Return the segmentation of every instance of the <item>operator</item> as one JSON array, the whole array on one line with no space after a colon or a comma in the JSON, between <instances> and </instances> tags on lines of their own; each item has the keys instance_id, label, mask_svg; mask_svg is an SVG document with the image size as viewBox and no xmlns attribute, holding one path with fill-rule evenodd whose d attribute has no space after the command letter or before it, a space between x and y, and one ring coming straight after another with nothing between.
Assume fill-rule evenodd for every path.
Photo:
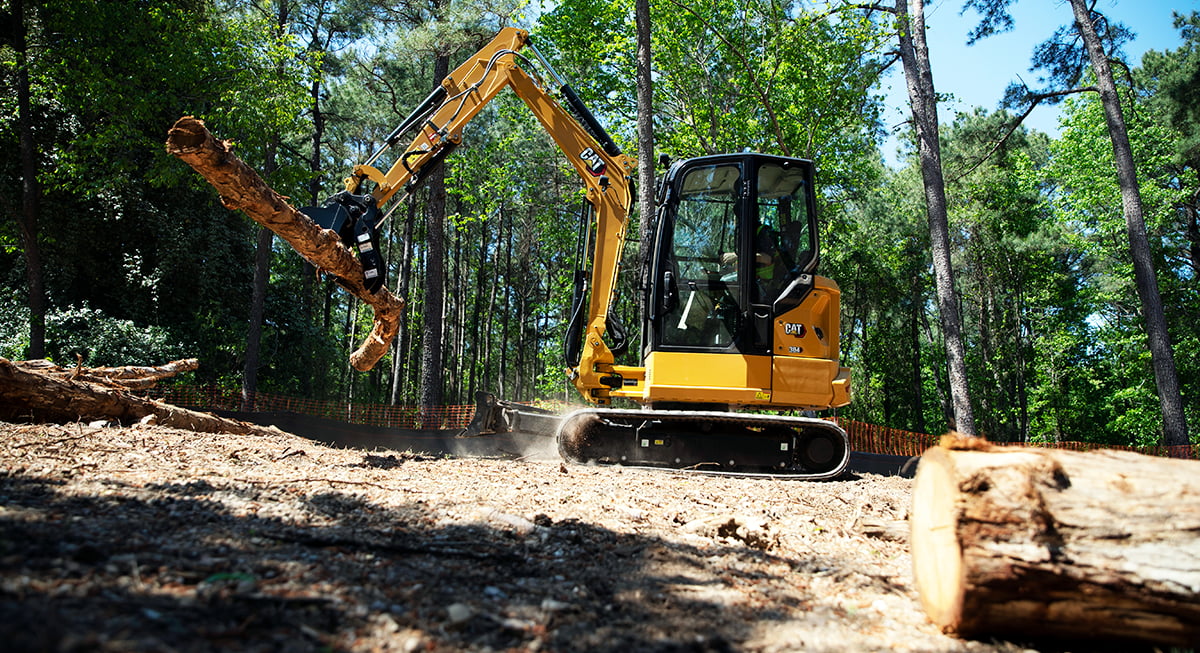
<instances>
[{"instance_id":1,"label":"operator","mask_svg":"<svg viewBox=\"0 0 1200 653\"><path fill-rule=\"evenodd\" d=\"M758 292L758 300L764 302L773 298L778 292L778 285L784 275L779 274L784 262L778 243L777 233L769 225L761 224L756 232L755 243L755 281ZM722 273L722 280L728 282L736 282L738 254L734 252L726 252L721 255Z\"/></svg>"}]
</instances>

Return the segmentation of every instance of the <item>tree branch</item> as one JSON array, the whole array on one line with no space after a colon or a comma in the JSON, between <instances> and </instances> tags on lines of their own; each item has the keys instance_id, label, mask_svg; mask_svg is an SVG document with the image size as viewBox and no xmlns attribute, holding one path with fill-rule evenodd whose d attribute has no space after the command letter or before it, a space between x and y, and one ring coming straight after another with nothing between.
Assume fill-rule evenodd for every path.
<instances>
[{"instance_id":1,"label":"tree branch","mask_svg":"<svg viewBox=\"0 0 1200 653\"><path fill-rule=\"evenodd\" d=\"M950 179L950 183L955 183L969 175L977 169L999 150L1007 140L1042 101L1071 94L1087 92L1099 92L1095 86L1089 86L1059 91L1031 94L1031 102L1025 110L1009 127L1003 136L993 144L991 149L968 169Z\"/></svg>"},{"instance_id":2,"label":"tree branch","mask_svg":"<svg viewBox=\"0 0 1200 653\"><path fill-rule=\"evenodd\" d=\"M762 88L757 75L747 59L724 35L722 31L712 26L711 22L699 14L692 8L683 4L677 0L671 0L672 4L691 14L696 18L729 49L732 54L740 60L754 87L759 99L767 113L774 131L776 139L781 151L784 155L790 156L790 152L782 133L780 125L769 98Z\"/></svg>"}]
</instances>

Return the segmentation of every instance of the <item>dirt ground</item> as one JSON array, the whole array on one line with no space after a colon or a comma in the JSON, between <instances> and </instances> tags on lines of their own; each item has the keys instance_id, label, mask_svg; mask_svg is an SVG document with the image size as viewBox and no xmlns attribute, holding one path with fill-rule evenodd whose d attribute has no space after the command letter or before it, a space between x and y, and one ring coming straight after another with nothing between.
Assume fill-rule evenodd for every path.
<instances>
[{"instance_id":1,"label":"dirt ground","mask_svg":"<svg viewBox=\"0 0 1200 653\"><path fill-rule=\"evenodd\" d=\"M925 619L914 592L905 538L911 480L864 474L826 483L730 478L647 470L566 466L542 454L464 458L395 451L327 447L287 433L261 437L201 434L152 426L0 425L0 649L14 651L1022 651L1026 647L1004 641L962 641L942 634Z\"/></svg>"}]
</instances>

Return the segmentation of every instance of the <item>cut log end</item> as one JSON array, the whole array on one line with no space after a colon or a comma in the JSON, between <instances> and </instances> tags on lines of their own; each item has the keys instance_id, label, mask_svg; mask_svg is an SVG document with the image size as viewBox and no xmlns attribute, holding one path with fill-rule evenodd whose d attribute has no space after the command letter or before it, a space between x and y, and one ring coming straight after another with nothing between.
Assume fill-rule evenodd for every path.
<instances>
[{"instance_id":1,"label":"cut log end","mask_svg":"<svg viewBox=\"0 0 1200 653\"><path fill-rule=\"evenodd\" d=\"M924 453L914 481L910 519L910 540L915 584L922 606L932 622L948 633L966 637L997 635L1007 637L1134 641L1170 646L1200 645L1200 479L1200 463L1109 451L1080 452L986 445L973 441L968 447L935 447Z\"/></svg>"},{"instance_id":2,"label":"cut log end","mask_svg":"<svg viewBox=\"0 0 1200 653\"><path fill-rule=\"evenodd\" d=\"M168 133L167 148L168 152L177 156L182 153L202 148L207 140L211 139L211 135L201 120L191 116L186 116L179 119L171 128Z\"/></svg>"},{"instance_id":3,"label":"cut log end","mask_svg":"<svg viewBox=\"0 0 1200 653\"><path fill-rule=\"evenodd\" d=\"M955 500L957 493L955 481L947 466L945 449L934 448L925 454L919 466L914 483L912 499L914 508L921 507L910 514L910 543L914 568L914 580L923 608L932 621L944 630L955 631L962 620L962 607L964 590L961 546L957 534Z\"/></svg>"}]
</instances>

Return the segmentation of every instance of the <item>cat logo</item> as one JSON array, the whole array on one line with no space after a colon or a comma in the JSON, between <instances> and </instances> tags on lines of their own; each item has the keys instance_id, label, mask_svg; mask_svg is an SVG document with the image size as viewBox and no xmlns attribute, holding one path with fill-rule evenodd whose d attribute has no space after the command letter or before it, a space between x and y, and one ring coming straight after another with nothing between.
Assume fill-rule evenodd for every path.
<instances>
[{"instance_id":1,"label":"cat logo","mask_svg":"<svg viewBox=\"0 0 1200 653\"><path fill-rule=\"evenodd\" d=\"M594 176L598 177L604 174L606 170L606 165L600 154L590 147L589 147L579 154L580 157L586 164L590 173Z\"/></svg>"},{"instance_id":2,"label":"cat logo","mask_svg":"<svg viewBox=\"0 0 1200 653\"><path fill-rule=\"evenodd\" d=\"M799 323L785 323L784 325L786 334L798 337L803 337L806 333L806 329L804 325Z\"/></svg>"}]
</instances>

